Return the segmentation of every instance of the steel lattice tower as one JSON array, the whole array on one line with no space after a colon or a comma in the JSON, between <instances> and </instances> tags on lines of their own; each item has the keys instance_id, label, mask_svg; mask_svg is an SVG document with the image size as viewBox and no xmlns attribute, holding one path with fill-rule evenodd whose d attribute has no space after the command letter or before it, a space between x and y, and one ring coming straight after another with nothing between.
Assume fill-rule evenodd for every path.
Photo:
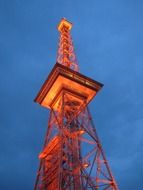
<instances>
[{"instance_id":1,"label":"steel lattice tower","mask_svg":"<svg viewBox=\"0 0 143 190\"><path fill-rule=\"evenodd\" d=\"M40 163L34 190L118 190L116 183L110 169L97 134L88 108L88 104L102 87L102 84L79 73L79 69L77 63L70 31L73 25L65 19L62 19L58 26L58 29L60 33L60 38L57 58L57 62L42 87L34 101L40 104L40 105L50 109L50 113L47 132L43 149L39 156Z\"/></svg>"}]
</instances>

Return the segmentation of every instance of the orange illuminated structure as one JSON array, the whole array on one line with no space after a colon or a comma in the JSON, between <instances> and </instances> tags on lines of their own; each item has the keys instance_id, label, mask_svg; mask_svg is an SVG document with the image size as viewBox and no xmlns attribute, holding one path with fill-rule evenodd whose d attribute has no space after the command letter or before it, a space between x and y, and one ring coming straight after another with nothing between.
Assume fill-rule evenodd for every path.
<instances>
[{"instance_id":1,"label":"orange illuminated structure","mask_svg":"<svg viewBox=\"0 0 143 190\"><path fill-rule=\"evenodd\" d=\"M96 95L103 85L96 81L79 73L79 69L77 63L70 32L72 24L65 19L62 19L58 26L58 29L60 33L60 40L57 58L57 62L42 87L34 101L38 103L42 106L50 109L50 113L46 137L43 149L39 156L40 164L34 190L119 190L112 175L101 145L94 126L87 106L89 103Z\"/></svg>"},{"instance_id":2,"label":"orange illuminated structure","mask_svg":"<svg viewBox=\"0 0 143 190\"><path fill-rule=\"evenodd\" d=\"M80 111L79 107L83 108L87 105L100 89L103 85L77 72L70 69L69 68L58 63L56 63L48 78L45 82L38 95L35 100L35 101L39 103L43 106L53 110L58 111L61 109L62 104L61 103L62 95L65 91L66 96L68 96L68 99L73 102L78 102L78 107L77 111Z\"/></svg>"}]
</instances>

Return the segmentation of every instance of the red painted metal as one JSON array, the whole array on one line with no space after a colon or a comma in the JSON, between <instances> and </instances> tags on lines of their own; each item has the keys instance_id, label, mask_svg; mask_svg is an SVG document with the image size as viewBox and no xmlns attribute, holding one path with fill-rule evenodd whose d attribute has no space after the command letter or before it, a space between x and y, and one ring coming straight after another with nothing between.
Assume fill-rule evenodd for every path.
<instances>
[{"instance_id":1,"label":"red painted metal","mask_svg":"<svg viewBox=\"0 0 143 190\"><path fill-rule=\"evenodd\" d=\"M102 84L78 73L78 67L73 50L73 46L71 42L70 30L73 25L63 18L58 27L61 34L57 59L62 66L57 63L38 94L35 101L41 105L50 109L50 115L48 124L48 128L43 149L39 156L40 164L34 190L119 190L110 169L104 153L90 114L88 107L89 102L103 86ZM71 59L71 49L73 55L74 59ZM69 80L68 84L64 81Z\"/></svg>"},{"instance_id":2,"label":"red painted metal","mask_svg":"<svg viewBox=\"0 0 143 190\"><path fill-rule=\"evenodd\" d=\"M58 29L60 33L59 47L58 50L57 58L57 62L62 64L63 65L64 65L76 71L79 71L79 68L77 63L76 56L74 52L74 48L72 39L70 33L71 27L72 29L72 24L65 19L62 19L58 26Z\"/></svg>"}]
</instances>

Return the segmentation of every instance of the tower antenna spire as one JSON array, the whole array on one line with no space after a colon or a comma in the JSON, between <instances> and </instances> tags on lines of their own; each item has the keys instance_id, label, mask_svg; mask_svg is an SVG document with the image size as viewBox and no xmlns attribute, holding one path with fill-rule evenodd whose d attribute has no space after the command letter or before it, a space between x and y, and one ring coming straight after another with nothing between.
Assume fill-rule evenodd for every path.
<instances>
[{"instance_id":1,"label":"tower antenna spire","mask_svg":"<svg viewBox=\"0 0 143 190\"><path fill-rule=\"evenodd\" d=\"M70 32L72 28L72 23L71 23L67 20L64 18L63 18L58 25L58 30L60 33L59 45L58 49L57 58L57 62L70 68L76 71L79 71L78 64L76 59L76 55L75 55L73 43Z\"/></svg>"}]
</instances>

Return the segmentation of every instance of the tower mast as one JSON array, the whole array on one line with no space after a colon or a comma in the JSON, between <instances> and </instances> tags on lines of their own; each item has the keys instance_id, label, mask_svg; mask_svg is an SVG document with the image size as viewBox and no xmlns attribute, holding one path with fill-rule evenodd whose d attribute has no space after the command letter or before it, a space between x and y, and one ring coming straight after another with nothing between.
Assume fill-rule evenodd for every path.
<instances>
[{"instance_id":1,"label":"tower mast","mask_svg":"<svg viewBox=\"0 0 143 190\"><path fill-rule=\"evenodd\" d=\"M77 63L70 31L72 27L71 23L65 19L62 19L58 26L58 29L60 33L60 38L57 58L57 62L42 87L34 101L38 103L42 106L50 109L50 113L47 132L43 149L39 156L40 164L34 190L119 190L110 169L104 153L90 114L88 107L89 102L95 97L98 92L103 86L103 84L81 74Z\"/></svg>"},{"instance_id":2,"label":"tower mast","mask_svg":"<svg viewBox=\"0 0 143 190\"><path fill-rule=\"evenodd\" d=\"M72 27L72 23L68 22L66 19L62 19L62 23L61 21L58 26L58 31L60 32L60 36L58 52L57 57L57 62L63 65L76 71L79 71L79 69L76 58L74 51L74 48L72 39L70 33L70 31Z\"/></svg>"}]
</instances>

